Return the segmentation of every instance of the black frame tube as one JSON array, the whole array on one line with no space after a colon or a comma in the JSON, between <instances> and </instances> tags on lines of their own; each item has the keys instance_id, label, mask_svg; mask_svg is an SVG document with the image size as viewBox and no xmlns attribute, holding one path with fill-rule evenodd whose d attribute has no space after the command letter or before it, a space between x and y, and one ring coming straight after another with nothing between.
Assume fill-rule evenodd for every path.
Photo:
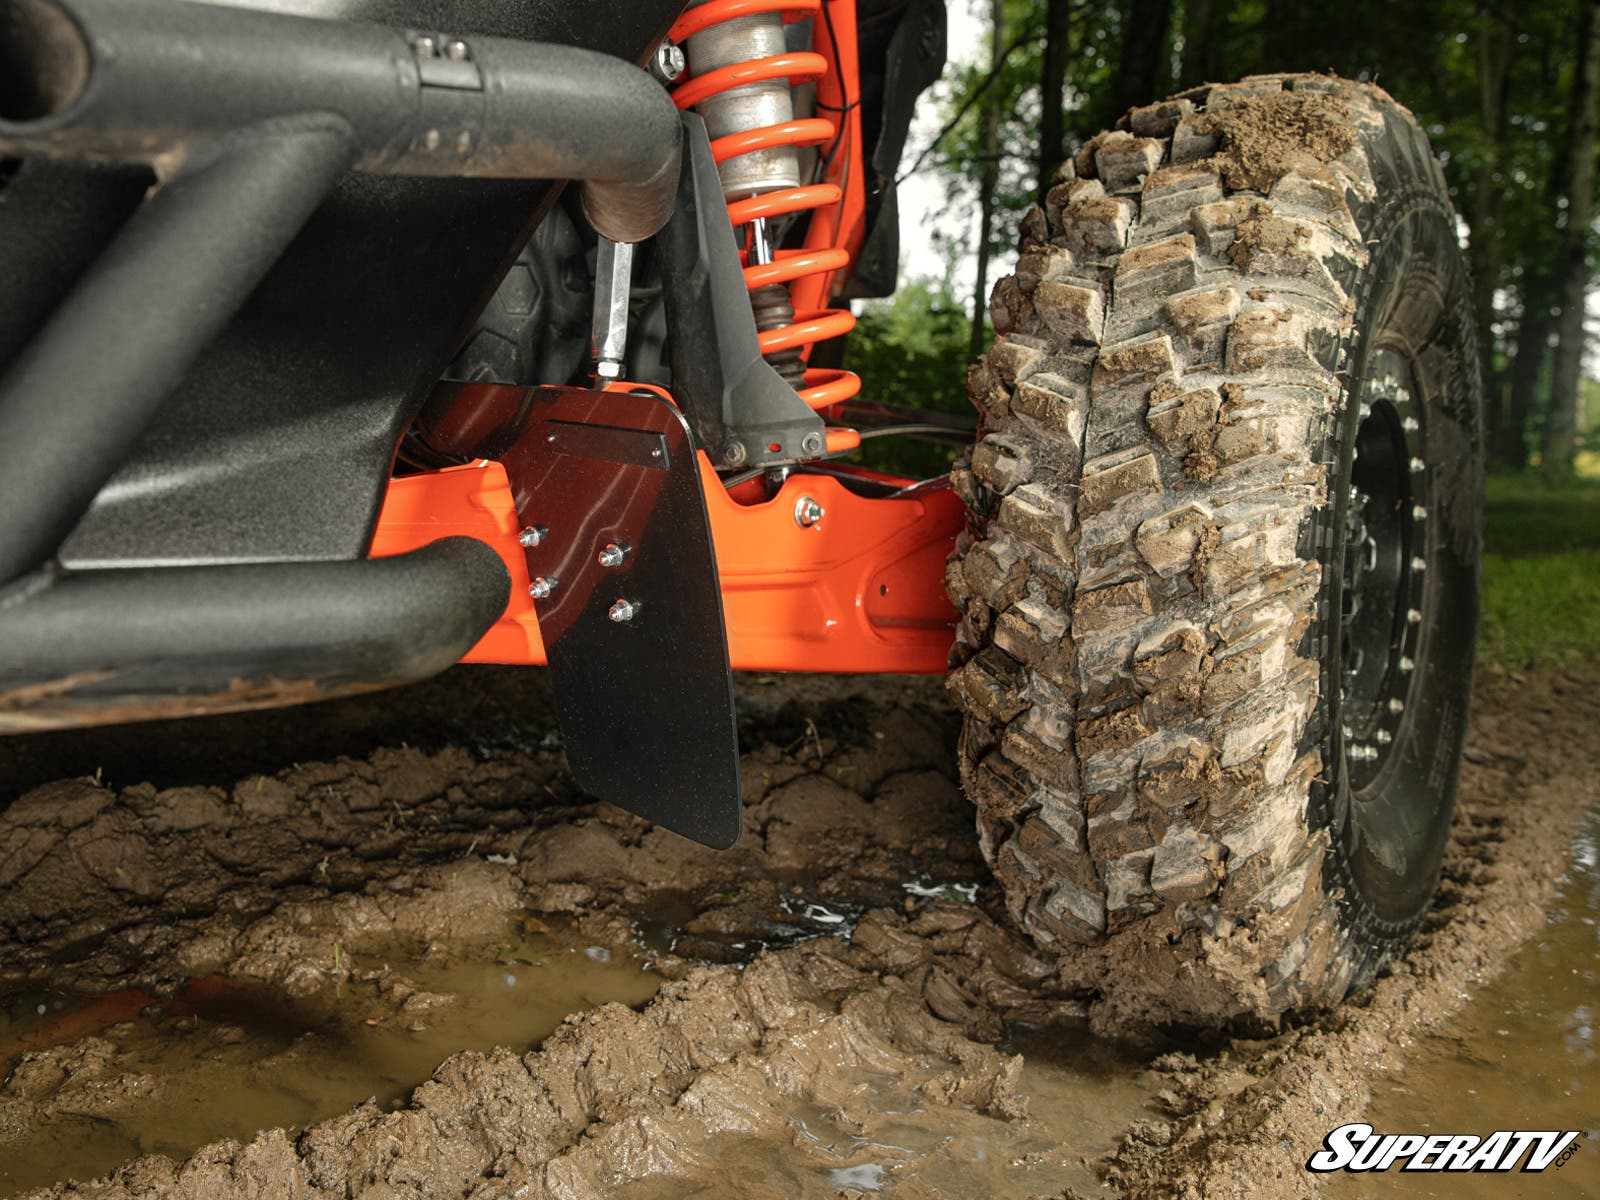
<instances>
[{"instance_id":1,"label":"black frame tube","mask_svg":"<svg viewBox=\"0 0 1600 1200\"><path fill-rule=\"evenodd\" d=\"M475 539L453 536L398 556L366 560L87 571L17 586L0 605L0 733L297 703L423 679L455 663L505 610L511 579L498 553Z\"/></svg>"},{"instance_id":2,"label":"black frame tube","mask_svg":"<svg viewBox=\"0 0 1600 1200\"><path fill-rule=\"evenodd\" d=\"M231 318L353 160L357 151L348 126L336 117L321 116L269 123L213 142L145 202L0 379L0 478L15 501L0 529L0 583L13 579L53 556L200 352Z\"/></svg>"},{"instance_id":3,"label":"black frame tube","mask_svg":"<svg viewBox=\"0 0 1600 1200\"><path fill-rule=\"evenodd\" d=\"M63 49L60 21L32 21L0 29L21 44L6 47L5 60L37 62L42 75L56 62L64 78L43 77L36 92L53 97L42 116L0 122L0 154L108 158L170 168L206 141L270 119L315 112L334 114L348 123L359 151L355 169L384 175L584 180L584 205L598 232L616 242L638 242L658 231L670 213L677 184L680 137L677 110L656 80L625 60L575 47L428 31L403 31L385 26L169 0L28 0L29 5L62 13L83 40L84 56Z\"/></svg>"}]
</instances>

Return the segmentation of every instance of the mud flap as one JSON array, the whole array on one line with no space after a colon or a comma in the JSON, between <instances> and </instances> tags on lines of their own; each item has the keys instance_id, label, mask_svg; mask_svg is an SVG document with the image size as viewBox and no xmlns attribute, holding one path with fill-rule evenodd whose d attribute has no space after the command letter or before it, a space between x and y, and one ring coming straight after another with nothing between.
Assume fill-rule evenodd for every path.
<instances>
[{"instance_id":1,"label":"mud flap","mask_svg":"<svg viewBox=\"0 0 1600 1200\"><path fill-rule=\"evenodd\" d=\"M548 387L531 389L455 384L429 408L447 415L429 431L431 443L499 459L505 467L520 518L538 620L555 686L558 715L571 770L582 790L710 847L727 848L741 829L740 780L735 707L717 568L696 456L687 425L676 407L655 394Z\"/></svg>"}]
</instances>

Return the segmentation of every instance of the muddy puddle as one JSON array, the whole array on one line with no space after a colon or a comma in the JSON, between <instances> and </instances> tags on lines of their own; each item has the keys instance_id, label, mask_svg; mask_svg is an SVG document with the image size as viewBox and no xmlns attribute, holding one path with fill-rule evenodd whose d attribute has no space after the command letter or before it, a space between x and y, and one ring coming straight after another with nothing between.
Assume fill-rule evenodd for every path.
<instances>
[{"instance_id":1,"label":"muddy puddle","mask_svg":"<svg viewBox=\"0 0 1600 1200\"><path fill-rule=\"evenodd\" d=\"M1026 1058L1014 1089L1027 1114L1007 1117L929 1103L922 1093L930 1079L949 1064L930 1059L901 1072L847 1072L837 1081L856 1103L826 1104L804 1099L779 1106L780 1125L764 1136L735 1136L713 1144L691 1177L674 1180L646 1177L614 1193L616 1200L670 1200L731 1195L769 1200L817 1200L878 1194L962 1200L981 1196L1007 1200L1068 1194L1068 1189L1103 1195L1101 1180L1091 1164L1111 1152L1128 1123L1147 1115L1156 1084L1137 1061L1084 1034L1056 1031L1049 1035L1023 1033L1005 1045Z\"/></svg>"},{"instance_id":2,"label":"muddy puddle","mask_svg":"<svg viewBox=\"0 0 1600 1200\"><path fill-rule=\"evenodd\" d=\"M1333 1180L1325 1193L1333 1197L1396 1196L1499 1197L1515 1194L1573 1200L1600 1195L1600 913L1600 809L1591 810L1573 842L1571 866L1543 930L1516 955L1505 973L1475 996L1446 1029L1421 1041L1395 1078L1375 1081L1367 1121L1381 1132L1487 1134L1498 1129L1579 1130L1586 1144L1563 1168L1532 1176L1516 1176L1525 1189L1508 1191L1506 1178L1483 1174L1348 1176Z\"/></svg>"},{"instance_id":3,"label":"muddy puddle","mask_svg":"<svg viewBox=\"0 0 1600 1200\"><path fill-rule=\"evenodd\" d=\"M570 1014L612 1002L638 1007L654 995L662 979L648 970L643 951L581 944L529 917L508 924L503 939L445 959L435 946L392 944L339 949L334 967L346 981L308 996L287 996L279 990L214 974L197 977L164 1001L136 989L93 998L46 991L17 997L0 1009L0 1073L10 1072L6 1091L19 1099L49 1091L53 1100L40 1119L20 1104L0 1105L0 1197L69 1178L91 1179L142 1153L184 1158L206 1143L226 1138L248 1141L259 1130L281 1128L293 1133L371 1099L381 1108L394 1108L454 1052L506 1046L521 1052L538 1044Z\"/></svg>"}]
</instances>

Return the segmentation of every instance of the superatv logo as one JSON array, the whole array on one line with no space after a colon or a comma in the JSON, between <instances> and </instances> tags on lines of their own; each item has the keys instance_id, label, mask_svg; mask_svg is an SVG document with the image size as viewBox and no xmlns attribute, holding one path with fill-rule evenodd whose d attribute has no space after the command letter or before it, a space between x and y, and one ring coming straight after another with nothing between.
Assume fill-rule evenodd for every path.
<instances>
[{"instance_id":1,"label":"superatv logo","mask_svg":"<svg viewBox=\"0 0 1600 1200\"><path fill-rule=\"evenodd\" d=\"M1480 1172L1509 1172L1520 1167L1522 1172L1541 1172L1553 1165L1559 1167L1577 1152L1578 1131L1497 1131L1485 1137L1469 1134L1377 1134L1369 1124L1351 1123L1333 1129L1324 1139L1322 1150L1310 1156L1306 1168L1316 1172L1349 1171L1354 1172L1385 1171L1396 1166L1407 1171Z\"/></svg>"}]
</instances>

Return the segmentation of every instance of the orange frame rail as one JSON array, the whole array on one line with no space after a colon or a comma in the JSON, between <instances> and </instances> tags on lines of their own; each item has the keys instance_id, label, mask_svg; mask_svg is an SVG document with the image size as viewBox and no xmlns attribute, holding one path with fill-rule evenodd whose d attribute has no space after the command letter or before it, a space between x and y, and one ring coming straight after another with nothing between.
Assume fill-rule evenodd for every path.
<instances>
[{"instance_id":1,"label":"orange frame rail","mask_svg":"<svg viewBox=\"0 0 1600 1200\"><path fill-rule=\"evenodd\" d=\"M771 499L763 499L759 478L729 492L703 455L699 456L712 538L716 551L731 665L740 670L839 672L943 673L952 639L955 614L943 591L944 564L964 519L963 505L942 479L885 498L863 498L829 475L792 475ZM394 479L383 502L371 550L374 558L402 553L448 535L479 538L499 551L513 582L508 610L462 660L481 663L542 664L547 661L529 588L530 574L510 487L501 464L485 460L471 465ZM803 497L815 501L824 512L814 524L802 526L795 513ZM888 478L861 471L862 478L892 483Z\"/></svg>"}]
</instances>

